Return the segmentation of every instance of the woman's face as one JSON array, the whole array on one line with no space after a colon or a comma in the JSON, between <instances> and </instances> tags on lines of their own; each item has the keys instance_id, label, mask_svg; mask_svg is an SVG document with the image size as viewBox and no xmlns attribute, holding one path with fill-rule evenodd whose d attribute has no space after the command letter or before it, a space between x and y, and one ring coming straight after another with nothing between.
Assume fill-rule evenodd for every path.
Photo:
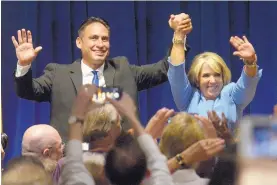
<instances>
[{"instance_id":1,"label":"woman's face","mask_svg":"<svg viewBox=\"0 0 277 185\"><path fill-rule=\"evenodd\" d=\"M206 99L213 100L217 99L216 98L220 93L222 89L223 85L223 81L222 74L217 73L206 63L204 63L201 70L199 78L199 86L200 90Z\"/></svg>"}]
</instances>

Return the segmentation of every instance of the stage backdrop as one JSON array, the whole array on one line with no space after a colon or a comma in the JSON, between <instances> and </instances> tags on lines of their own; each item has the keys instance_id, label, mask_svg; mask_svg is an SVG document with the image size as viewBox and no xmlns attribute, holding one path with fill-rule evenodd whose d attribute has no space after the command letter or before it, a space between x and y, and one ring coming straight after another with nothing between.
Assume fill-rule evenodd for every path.
<instances>
[{"instance_id":1,"label":"stage backdrop","mask_svg":"<svg viewBox=\"0 0 277 185\"><path fill-rule=\"evenodd\" d=\"M49 62L56 62L62 64L68 64L80 57L80 53L75 44L78 26L89 16L99 16L109 21L111 28L111 57L118 56L127 56L131 64L141 65L155 63L165 55L172 38L173 32L168 26L168 21L170 14L176 14L183 12L190 14L193 24L193 31L188 37L188 42L191 48L188 58L188 62L197 54L204 51L211 51L216 52L224 58L232 72L232 80L236 81L240 75L243 65L237 57L232 56L233 49L229 43L230 36L235 35L239 36L246 35L253 44L257 52L259 65L263 70L263 75L258 87L255 98L247 108L245 113L271 113L273 105L277 102L277 13L277 2L271 2L91 2L42 2L2 2L2 25L1 42L2 48L1 53L2 91L3 129L10 138L5 161L20 154L22 135L27 128L34 124L49 122L49 103L36 103L18 98L15 93L13 75L17 61L14 47L11 40L11 36L16 34L18 29L24 28L32 31L34 43L44 48L32 65L33 75L37 76L41 75L44 68ZM175 108L170 89L169 83L140 93L140 107L141 118L144 124L161 107Z\"/></svg>"}]
</instances>

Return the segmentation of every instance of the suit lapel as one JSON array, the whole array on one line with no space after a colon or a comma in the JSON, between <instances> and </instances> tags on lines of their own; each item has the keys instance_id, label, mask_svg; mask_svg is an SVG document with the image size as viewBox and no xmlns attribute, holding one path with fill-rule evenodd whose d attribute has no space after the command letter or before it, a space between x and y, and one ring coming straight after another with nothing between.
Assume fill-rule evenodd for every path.
<instances>
[{"instance_id":1,"label":"suit lapel","mask_svg":"<svg viewBox=\"0 0 277 185\"><path fill-rule=\"evenodd\" d=\"M69 75L74 85L76 92L77 94L77 92L82 85L82 77L81 64L81 60L79 59L77 60L69 66ZM106 86L114 86L115 69L115 68L114 64L112 60L107 60L105 63L104 70L103 72Z\"/></svg>"},{"instance_id":2,"label":"suit lapel","mask_svg":"<svg viewBox=\"0 0 277 185\"><path fill-rule=\"evenodd\" d=\"M79 58L78 60L77 60L69 66L69 75L74 85L76 92L77 94L77 90L78 91L82 84L82 78L81 63Z\"/></svg>"},{"instance_id":3,"label":"suit lapel","mask_svg":"<svg viewBox=\"0 0 277 185\"><path fill-rule=\"evenodd\" d=\"M114 86L115 69L115 68L114 64L112 60L107 60L105 63L104 70L103 72L106 86Z\"/></svg>"}]
</instances>

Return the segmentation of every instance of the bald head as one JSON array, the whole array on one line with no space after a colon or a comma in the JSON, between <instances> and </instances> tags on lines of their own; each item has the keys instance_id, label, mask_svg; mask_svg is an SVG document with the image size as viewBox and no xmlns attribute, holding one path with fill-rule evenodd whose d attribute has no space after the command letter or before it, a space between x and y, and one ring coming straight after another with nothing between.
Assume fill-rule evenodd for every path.
<instances>
[{"instance_id":1,"label":"bald head","mask_svg":"<svg viewBox=\"0 0 277 185\"><path fill-rule=\"evenodd\" d=\"M35 125L28 128L25 132L23 136L22 143L22 155L34 155L38 156L47 157L57 160L61 157L62 153L61 145L62 141L60 136L57 130L51 126L50 125L42 124L38 124L40 125Z\"/></svg>"}]
</instances>

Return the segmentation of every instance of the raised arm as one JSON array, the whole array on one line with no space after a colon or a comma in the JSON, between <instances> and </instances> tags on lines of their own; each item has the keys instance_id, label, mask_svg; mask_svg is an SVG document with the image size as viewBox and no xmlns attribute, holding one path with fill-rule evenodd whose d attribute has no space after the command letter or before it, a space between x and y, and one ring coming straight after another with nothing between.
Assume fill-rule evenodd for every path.
<instances>
[{"instance_id":1,"label":"raised arm","mask_svg":"<svg viewBox=\"0 0 277 185\"><path fill-rule=\"evenodd\" d=\"M167 59L171 52L174 47L174 43L173 45L171 44L170 46L167 54L163 59L156 63L148 65L136 66L132 65L130 66L136 79L138 90L144 90L158 85L167 81L168 80L167 75L168 70L169 66ZM178 22L180 29L184 29L183 30L187 29L187 21L182 21ZM189 51L189 46L185 44L184 45L185 41L184 40L180 41L183 43L182 52L187 54ZM171 15L171 16L174 20L175 15ZM179 39L185 39L185 37L183 37ZM173 43L175 42L173 39ZM178 14L176 17L179 16Z\"/></svg>"},{"instance_id":2,"label":"raised arm","mask_svg":"<svg viewBox=\"0 0 277 185\"><path fill-rule=\"evenodd\" d=\"M32 70L28 68L28 72L25 75L18 77L15 76L14 79L16 92L19 97L40 102L46 101L50 101L52 86L55 75L57 64L48 64L44 70L44 74L42 75L38 78L32 78Z\"/></svg>"},{"instance_id":3,"label":"raised arm","mask_svg":"<svg viewBox=\"0 0 277 185\"><path fill-rule=\"evenodd\" d=\"M94 85L85 85L80 89L76 98L73 105L71 115L69 119L69 139L68 143L66 147L66 155L64 164L61 175L60 182L59 184L64 185L94 185L95 183L93 179L87 170L83 162L83 153L82 149L83 133L83 121L91 103L91 99L94 93L96 93L97 89Z\"/></svg>"},{"instance_id":4,"label":"raised arm","mask_svg":"<svg viewBox=\"0 0 277 185\"><path fill-rule=\"evenodd\" d=\"M16 54L18 60L17 67L15 74L15 85L16 91L18 96L22 98L38 101L50 101L50 94L52 85L52 81L54 76L56 66L54 64L50 64L45 68L44 75L36 79L32 79L32 71L30 70L31 64L42 49L41 45L35 48L34 48L32 39L32 35L30 30L26 31L25 29L17 30L18 40L12 35L12 41L15 48Z\"/></svg>"},{"instance_id":5,"label":"raised arm","mask_svg":"<svg viewBox=\"0 0 277 185\"><path fill-rule=\"evenodd\" d=\"M167 73L169 66L167 59L168 59L168 55L166 55L163 59L158 62L153 64L143 65L142 66L130 65L131 71L132 71L134 76L137 83L137 86L139 91L148 89L154 87L163 83L167 81L168 80L167 75ZM189 52L189 46L186 45L186 48L184 52L187 53ZM172 48L172 46L170 46L169 50L169 54Z\"/></svg>"},{"instance_id":6,"label":"raised arm","mask_svg":"<svg viewBox=\"0 0 277 185\"><path fill-rule=\"evenodd\" d=\"M118 101L113 100L109 99L110 103L112 103L117 109L120 113L122 115L127 117L133 128L139 144L141 148L144 152L147 159L147 166L151 174L151 181L153 185L171 185L173 184L171 175L170 175L168 167L167 168L166 157L162 155L153 138L144 131L144 129L141 124L137 119L135 112L135 105L132 99L128 94L124 93L123 92L122 98Z\"/></svg>"},{"instance_id":7,"label":"raised arm","mask_svg":"<svg viewBox=\"0 0 277 185\"><path fill-rule=\"evenodd\" d=\"M35 48L33 46L32 35L30 30L27 31L24 29L17 31L18 37L18 41L16 40L14 36L12 36L12 41L14 45L16 51L16 55L18 60L19 65L23 66L27 66L31 64L34 60L38 54L42 49L41 45Z\"/></svg>"},{"instance_id":8,"label":"raised arm","mask_svg":"<svg viewBox=\"0 0 277 185\"><path fill-rule=\"evenodd\" d=\"M172 158L168 160L168 166L170 170L171 173L173 173L180 169L181 169L182 165L189 166L191 166L193 163L198 162L206 161L210 159L223 150L224 146L224 140L223 140L219 138L212 138L214 139L209 139L201 140L191 146L179 154L182 158L182 162L178 162L175 157Z\"/></svg>"},{"instance_id":9,"label":"raised arm","mask_svg":"<svg viewBox=\"0 0 277 185\"><path fill-rule=\"evenodd\" d=\"M252 45L244 35L242 39L236 36L230 38L230 42L232 45L237 51L236 51L232 54L239 57L244 61L244 67L241 76L236 83L232 88L230 95L237 106L239 106L243 109L253 100L256 90L258 82L262 75L262 70L258 71L257 60L257 56L255 52L254 48Z\"/></svg>"},{"instance_id":10,"label":"raised arm","mask_svg":"<svg viewBox=\"0 0 277 185\"><path fill-rule=\"evenodd\" d=\"M170 54L170 58L168 60L169 63L168 78L175 103L177 107L180 111L186 111L190 100L192 99L193 89L187 77L185 70L185 58L184 45L183 40L187 37L185 36L191 32L192 28L191 20L187 14L181 14L176 16L172 15L169 20L169 25L174 31L173 42L173 46Z\"/></svg>"},{"instance_id":11,"label":"raised arm","mask_svg":"<svg viewBox=\"0 0 277 185\"><path fill-rule=\"evenodd\" d=\"M168 80L167 77L168 64L167 61L167 55L166 57L158 62L153 64L143 65L142 66L130 65L130 68L134 76L136 81L137 87L139 91L151 88L152 87L156 86L165 82Z\"/></svg>"}]
</instances>

